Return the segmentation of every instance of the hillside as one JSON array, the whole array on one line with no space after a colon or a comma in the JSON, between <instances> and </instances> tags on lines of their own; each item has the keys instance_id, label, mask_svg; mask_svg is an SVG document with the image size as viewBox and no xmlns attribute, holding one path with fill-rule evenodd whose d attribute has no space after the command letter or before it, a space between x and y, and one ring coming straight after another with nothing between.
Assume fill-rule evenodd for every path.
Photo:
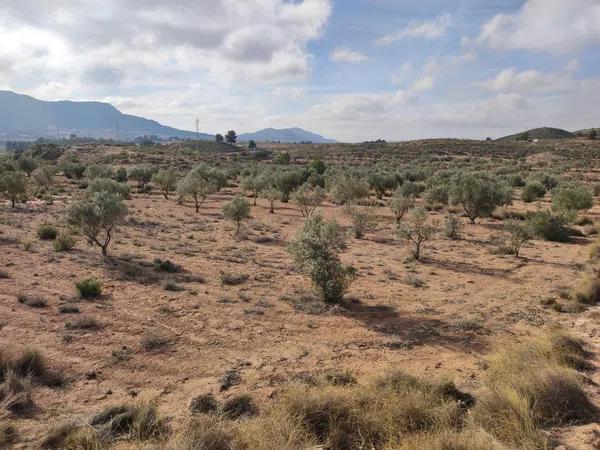
<instances>
[{"instance_id":1,"label":"hillside","mask_svg":"<svg viewBox=\"0 0 600 450\"><path fill-rule=\"evenodd\" d=\"M514 140L537 139L563 139L574 138L575 134L565 130L556 128L546 127L542 127L507 136L497 139L498 140Z\"/></svg>"},{"instance_id":2,"label":"hillside","mask_svg":"<svg viewBox=\"0 0 600 450\"><path fill-rule=\"evenodd\" d=\"M132 139L138 136L153 135L163 138L175 137L182 138L196 138L196 133L177 129L163 125L155 121L122 113L112 105L100 102L46 101L42 101L29 96L15 93L11 91L0 91L0 138L11 139L26 139L47 136L56 136L58 130L61 136L67 136L72 133L82 136L97 138L116 138L118 129L118 137L122 139ZM202 133L198 136L204 140L213 140L212 135Z\"/></svg>"},{"instance_id":3,"label":"hillside","mask_svg":"<svg viewBox=\"0 0 600 450\"><path fill-rule=\"evenodd\" d=\"M292 128L280 129L268 128L252 133L247 133L239 135L239 140L244 141L253 140L259 142L273 142L296 143L306 142L317 143L335 143L336 141L308 131L298 128Z\"/></svg>"}]
</instances>

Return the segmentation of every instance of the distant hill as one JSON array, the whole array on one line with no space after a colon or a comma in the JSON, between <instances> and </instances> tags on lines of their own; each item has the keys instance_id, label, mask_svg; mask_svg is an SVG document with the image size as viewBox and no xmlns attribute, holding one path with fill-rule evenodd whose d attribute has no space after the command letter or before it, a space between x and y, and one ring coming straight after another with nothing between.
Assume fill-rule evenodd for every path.
<instances>
[{"instance_id":1,"label":"distant hill","mask_svg":"<svg viewBox=\"0 0 600 450\"><path fill-rule=\"evenodd\" d=\"M337 141L326 138L320 135L309 132L300 128L292 128L280 129L268 128L252 133L247 133L239 135L238 139L241 141L246 141L253 140L259 142L273 142L296 143L306 142L319 143L334 143Z\"/></svg>"},{"instance_id":2,"label":"distant hill","mask_svg":"<svg viewBox=\"0 0 600 450\"><path fill-rule=\"evenodd\" d=\"M599 138L600 138L600 127L593 127L595 128L591 128L579 130L575 131L574 133L576 136L587 137L589 136L592 130L595 130L598 136L596 137Z\"/></svg>"},{"instance_id":3,"label":"distant hill","mask_svg":"<svg viewBox=\"0 0 600 450\"><path fill-rule=\"evenodd\" d=\"M496 140L514 140L535 139L565 139L572 138L576 137L575 134L568 131L562 129L546 127L543 127L530 130L512 135L506 136Z\"/></svg>"},{"instance_id":4,"label":"distant hill","mask_svg":"<svg viewBox=\"0 0 600 450\"><path fill-rule=\"evenodd\" d=\"M165 126L155 121L122 113L110 104L98 102L50 101L41 101L29 96L15 93L11 91L0 91L0 139L34 139L39 137L56 136L59 128L61 138L72 133L81 136L97 138L115 138L118 129L119 139L132 139L139 136L152 135L162 138L174 137L196 139L196 133ZM209 134L201 133L198 138L205 140L213 140L214 136Z\"/></svg>"}]
</instances>

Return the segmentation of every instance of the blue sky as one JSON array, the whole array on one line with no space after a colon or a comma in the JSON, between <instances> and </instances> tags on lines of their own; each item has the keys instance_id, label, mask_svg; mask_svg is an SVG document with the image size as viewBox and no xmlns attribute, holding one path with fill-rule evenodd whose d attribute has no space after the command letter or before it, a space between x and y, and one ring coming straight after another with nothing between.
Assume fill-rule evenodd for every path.
<instances>
[{"instance_id":1,"label":"blue sky","mask_svg":"<svg viewBox=\"0 0 600 450\"><path fill-rule=\"evenodd\" d=\"M221 132L232 127L241 132L267 127L299 126L340 140L353 142L379 138L398 140L432 137L495 137L534 126L554 126L572 129L600 126L600 51L600 4L599 0L188 0L145 2L141 0L108 0L101 5L85 0L3 0L0 10L0 87L48 99L98 100L111 102L124 112L145 116L179 128L192 129L198 116L203 132Z\"/></svg>"}]
</instances>

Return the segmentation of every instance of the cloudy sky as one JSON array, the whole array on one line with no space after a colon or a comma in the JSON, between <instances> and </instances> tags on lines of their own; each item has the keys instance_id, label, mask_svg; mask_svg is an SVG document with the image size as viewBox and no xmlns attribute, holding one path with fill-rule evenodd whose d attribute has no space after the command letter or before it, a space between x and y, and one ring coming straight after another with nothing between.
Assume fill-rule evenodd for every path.
<instances>
[{"instance_id":1,"label":"cloudy sky","mask_svg":"<svg viewBox=\"0 0 600 450\"><path fill-rule=\"evenodd\" d=\"M600 125L600 0L153 0L1 0L0 5L0 87L44 99L98 100L110 102L122 111L151 118L182 129L194 129L197 116L202 131L214 133L233 128L241 133L267 127L299 126L345 142L381 138L396 140L430 137L493 137L537 126L554 126L573 130Z\"/></svg>"}]
</instances>

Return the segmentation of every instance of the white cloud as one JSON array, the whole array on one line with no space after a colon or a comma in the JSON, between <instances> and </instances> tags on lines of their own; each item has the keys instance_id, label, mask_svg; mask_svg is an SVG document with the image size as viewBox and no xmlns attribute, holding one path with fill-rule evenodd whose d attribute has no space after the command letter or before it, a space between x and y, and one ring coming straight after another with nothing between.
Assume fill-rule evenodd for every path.
<instances>
[{"instance_id":1,"label":"white cloud","mask_svg":"<svg viewBox=\"0 0 600 450\"><path fill-rule=\"evenodd\" d=\"M431 76L424 76L424 77L417 80L413 82L412 87L412 89L416 92L424 92L429 91L433 89L435 85L435 81L433 77Z\"/></svg>"},{"instance_id":2,"label":"white cloud","mask_svg":"<svg viewBox=\"0 0 600 450\"><path fill-rule=\"evenodd\" d=\"M554 53L566 53L574 51L588 45L600 42L600 2L596 0L527 0L520 10L514 14L497 14L482 26L479 36L474 39L463 38L463 45L479 45L502 50L525 50Z\"/></svg>"},{"instance_id":3,"label":"white cloud","mask_svg":"<svg viewBox=\"0 0 600 450\"><path fill-rule=\"evenodd\" d=\"M400 30L386 35L377 40L377 45L388 45L400 40L407 38L417 38L434 39L439 38L445 35L451 23L451 16L448 14L444 14L433 20L421 22L413 22L404 28Z\"/></svg>"},{"instance_id":4,"label":"white cloud","mask_svg":"<svg viewBox=\"0 0 600 450\"><path fill-rule=\"evenodd\" d=\"M365 54L347 49L343 48L337 48L331 53L330 58L333 61L340 62L355 63L365 62L368 58Z\"/></svg>"},{"instance_id":5,"label":"white cloud","mask_svg":"<svg viewBox=\"0 0 600 450\"><path fill-rule=\"evenodd\" d=\"M412 72L413 68L412 63L405 63L397 70L391 75L390 80L392 84L399 84L405 82L408 76Z\"/></svg>"},{"instance_id":6,"label":"white cloud","mask_svg":"<svg viewBox=\"0 0 600 450\"><path fill-rule=\"evenodd\" d=\"M553 73L543 73L536 70L527 70L519 72L512 68L503 70L495 77L475 84L490 91L501 92L524 92L528 93L535 92L555 92L568 90L574 88L577 84L573 77L573 62L565 71Z\"/></svg>"}]
</instances>

